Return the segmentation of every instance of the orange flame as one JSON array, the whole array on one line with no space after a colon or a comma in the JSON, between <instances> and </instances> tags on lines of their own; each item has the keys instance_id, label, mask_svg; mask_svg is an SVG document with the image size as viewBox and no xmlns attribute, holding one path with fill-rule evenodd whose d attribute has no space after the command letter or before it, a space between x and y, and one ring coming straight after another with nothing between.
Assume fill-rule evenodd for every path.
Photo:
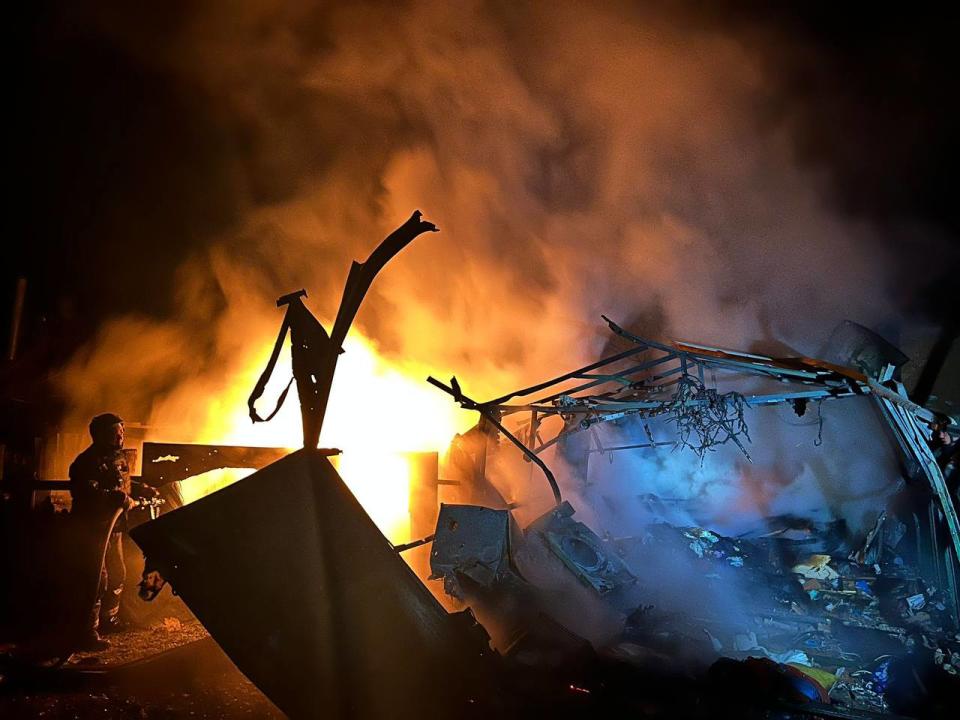
<instances>
[{"instance_id":1,"label":"orange flame","mask_svg":"<svg viewBox=\"0 0 960 720\"><path fill-rule=\"evenodd\" d=\"M449 398L424 382L430 370L415 363L395 362L383 357L372 342L354 331L348 336L337 369L320 444L344 451L335 461L341 476L379 528L393 543L409 540L409 464L402 452L435 451L444 453L455 433L467 430L475 421L471 414L458 409ZM266 346L231 383L227 392L208 400L211 411L206 426L199 432L195 442L296 448L301 437L301 420L295 392L275 418L268 424L251 425L245 400L272 348ZM187 503L249 475L251 470L229 469L204 473L183 483L182 492ZM273 378L264 397L274 397L286 380ZM289 367L289 361L281 357L277 368ZM266 409L269 401L261 401Z\"/></svg>"}]
</instances>

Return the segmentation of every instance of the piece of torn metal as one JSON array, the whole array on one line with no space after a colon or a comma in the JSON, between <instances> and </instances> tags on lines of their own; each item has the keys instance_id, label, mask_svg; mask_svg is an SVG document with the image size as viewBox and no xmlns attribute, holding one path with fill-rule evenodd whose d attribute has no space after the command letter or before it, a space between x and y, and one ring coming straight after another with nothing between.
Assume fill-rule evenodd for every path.
<instances>
[{"instance_id":1,"label":"piece of torn metal","mask_svg":"<svg viewBox=\"0 0 960 720\"><path fill-rule=\"evenodd\" d=\"M383 240L363 263L354 262L351 266L333 327L329 334L301 301L307 291L301 290L279 297L277 307L286 307L286 313L269 359L247 402L249 415L253 422L267 422L275 416L284 402L291 384L296 382L301 411L303 430L303 446L312 449L317 448L338 358L343 351L342 344L366 294L375 277L388 261L422 233L439 231L434 224L422 219L421 211L417 210L399 227ZM291 339L291 352L293 376L279 397L273 411L265 418L261 417L255 407L256 402L262 395L271 376L288 332Z\"/></svg>"},{"instance_id":2,"label":"piece of torn metal","mask_svg":"<svg viewBox=\"0 0 960 720\"><path fill-rule=\"evenodd\" d=\"M623 561L585 524L572 519L575 509L565 500L561 505L552 509L533 522L525 531L527 535L534 533L542 537L551 550L569 570L573 572L581 581L594 589L601 595L605 595L618 588L636 583L636 578Z\"/></svg>"},{"instance_id":3,"label":"piece of torn metal","mask_svg":"<svg viewBox=\"0 0 960 720\"><path fill-rule=\"evenodd\" d=\"M492 509L478 506L442 504L440 511L430 558L431 579L443 579L445 592L462 600L465 594L460 586L462 576L483 587L489 587L508 573L517 574L513 566L511 557L513 538L518 531L509 511Z\"/></svg>"}]
</instances>

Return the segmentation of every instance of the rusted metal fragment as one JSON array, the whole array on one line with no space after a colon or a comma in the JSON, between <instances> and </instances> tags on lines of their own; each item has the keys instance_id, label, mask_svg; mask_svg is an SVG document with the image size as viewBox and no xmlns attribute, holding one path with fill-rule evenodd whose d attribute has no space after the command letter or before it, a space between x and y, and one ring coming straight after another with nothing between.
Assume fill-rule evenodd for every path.
<instances>
[{"instance_id":1,"label":"rusted metal fragment","mask_svg":"<svg viewBox=\"0 0 960 720\"><path fill-rule=\"evenodd\" d=\"M478 629L447 614L380 533L326 458L314 450L300 450L218 492L139 527L131 533L154 567L166 578L234 662L275 704L292 717L361 718L436 717L465 711L475 683L486 676L475 664L489 656L489 648L470 634Z\"/></svg>"}]
</instances>

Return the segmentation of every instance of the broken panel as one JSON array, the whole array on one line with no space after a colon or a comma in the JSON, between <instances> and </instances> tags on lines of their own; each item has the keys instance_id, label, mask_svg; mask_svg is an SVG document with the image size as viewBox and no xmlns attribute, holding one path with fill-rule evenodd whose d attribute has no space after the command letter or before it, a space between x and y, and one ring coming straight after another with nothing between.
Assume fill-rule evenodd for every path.
<instances>
[{"instance_id":1,"label":"broken panel","mask_svg":"<svg viewBox=\"0 0 960 720\"><path fill-rule=\"evenodd\" d=\"M446 592L456 597L462 597L458 575L466 577L483 587L489 587L500 577L511 570L511 528L512 522L509 511L475 506L442 504L440 511L430 559L431 579L443 578Z\"/></svg>"},{"instance_id":2,"label":"broken panel","mask_svg":"<svg viewBox=\"0 0 960 720\"><path fill-rule=\"evenodd\" d=\"M582 581L603 596L617 588L633 584L637 580L623 561L607 547L603 540L584 524L572 519L575 509L565 501L536 520L525 530L528 535L532 532L541 536L555 555Z\"/></svg>"}]
</instances>

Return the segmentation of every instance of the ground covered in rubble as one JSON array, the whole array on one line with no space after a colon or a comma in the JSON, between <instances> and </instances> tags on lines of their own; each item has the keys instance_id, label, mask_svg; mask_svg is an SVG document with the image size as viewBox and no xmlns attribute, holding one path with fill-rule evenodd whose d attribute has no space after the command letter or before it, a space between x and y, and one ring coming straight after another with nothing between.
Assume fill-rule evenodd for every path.
<instances>
[{"instance_id":1,"label":"ground covered in rubble","mask_svg":"<svg viewBox=\"0 0 960 720\"><path fill-rule=\"evenodd\" d=\"M181 619L177 617L166 617L147 627L138 627L108 636L112 646L102 651L76 654L70 659L69 666L90 668L111 667L139 660L145 660L160 653L169 651L209 636L197 619Z\"/></svg>"},{"instance_id":2,"label":"ground covered in rubble","mask_svg":"<svg viewBox=\"0 0 960 720\"><path fill-rule=\"evenodd\" d=\"M603 539L573 517L573 509L566 502L507 540L508 512L468 506L443 506L431 563L447 592L466 601L490 629L505 628L518 639L500 643L508 666L527 675L550 670L531 705L550 695L566 706L571 692L583 695L598 708L632 709L640 700L651 704L657 717L706 717L712 704L737 709L738 717L781 717L779 711L816 717L952 717L951 703L960 697L960 644L949 593L924 579L902 522L884 512L864 540L853 541L843 522L816 523L786 516L767 519L767 530L731 538L701 527L650 523L637 536ZM544 580L531 572L550 565L546 550L585 591L579 603L555 602L556 595L573 592L569 581L541 593Z\"/></svg>"},{"instance_id":3,"label":"ground covered in rubble","mask_svg":"<svg viewBox=\"0 0 960 720\"><path fill-rule=\"evenodd\" d=\"M45 671L5 666L0 684L0 718L134 718L147 720L170 718L284 718L283 714L245 677L234 666L197 621L166 617L146 627L111 635L111 648L100 653L76 654L62 668Z\"/></svg>"}]
</instances>

